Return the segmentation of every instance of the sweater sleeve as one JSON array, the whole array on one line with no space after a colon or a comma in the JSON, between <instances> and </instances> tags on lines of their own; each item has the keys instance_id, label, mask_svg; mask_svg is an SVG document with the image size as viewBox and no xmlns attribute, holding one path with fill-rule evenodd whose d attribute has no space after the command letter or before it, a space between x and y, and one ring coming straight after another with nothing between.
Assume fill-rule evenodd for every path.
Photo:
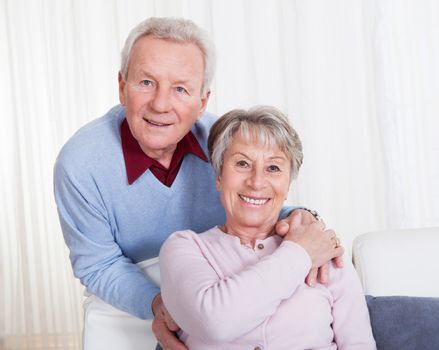
<instances>
[{"instance_id":1,"label":"sweater sleeve","mask_svg":"<svg viewBox=\"0 0 439 350\"><path fill-rule=\"evenodd\" d=\"M344 267L340 269L336 268L332 268L328 287L333 297L333 306L332 310L333 316L333 322L332 327L334 332L336 344L340 350L371 350L376 349L376 347L372 332L368 310L361 284L352 263L346 259Z\"/></svg>"},{"instance_id":2,"label":"sweater sleeve","mask_svg":"<svg viewBox=\"0 0 439 350\"><path fill-rule=\"evenodd\" d=\"M275 312L281 301L292 295L298 286L302 284L311 266L310 258L303 248L292 242L283 242L274 253L261 259L257 263L229 276L223 276L215 261L210 250L203 242L201 235L197 235L190 231L184 231L173 234L162 247L160 254L161 288L163 301L175 321L187 333L206 342L227 342L241 336L259 325Z\"/></svg>"},{"instance_id":3,"label":"sweater sleeve","mask_svg":"<svg viewBox=\"0 0 439 350\"><path fill-rule=\"evenodd\" d=\"M58 212L65 241L70 251L70 258L75 275L87 289L91 293L117 308L143 319L152 318L151 303L153 297L159 292L159 288L143 274L139 267L123 254L113 235L111 226L105 206L102 201L99 190L92 177L79 167L72 170L70 166L67 170L65 162L58 158L54 171L54 189Z\"/></svg>"}]
</instances>

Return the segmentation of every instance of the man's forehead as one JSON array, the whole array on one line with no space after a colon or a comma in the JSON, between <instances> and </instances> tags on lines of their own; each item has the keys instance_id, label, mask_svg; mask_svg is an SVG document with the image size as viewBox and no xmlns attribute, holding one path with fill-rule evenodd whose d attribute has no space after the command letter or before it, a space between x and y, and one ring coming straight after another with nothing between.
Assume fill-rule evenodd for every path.
<instances>
[{"instance_id":1,"label":"man's forehead","mask_svg":"<svg viewBox=\"0 0 439 350\"><path fill-rule=\"evenodd\" d=\"M191 41L187 41L179 40L168 38L162 38L152 35L145 35L137 39L133 45L131 55L135 51L142 50L140 51L148 50L152 51L156 51L160 49L164 51L168 50L173 51L177 50L180 51L191 51L195 52L200 55L201 59L203 59L203 52L201 48L195 43Z\"/></svg>"},{"instance_id":2,"label":"man's forehead","mask_svg":"<svg viewBox=\"0 0 439 350\"><path fill-rule=\"evenodd\" d=\"M204 62L201 50L195 45L189 42L185 43L170 42L155 38L147 38L145 42L140 42L133 49L129 65L129 70L138 77L138 75L155 77L165 75L175 79L187 81L202 80L204 75Z\"/></svg>"}]
</instances>

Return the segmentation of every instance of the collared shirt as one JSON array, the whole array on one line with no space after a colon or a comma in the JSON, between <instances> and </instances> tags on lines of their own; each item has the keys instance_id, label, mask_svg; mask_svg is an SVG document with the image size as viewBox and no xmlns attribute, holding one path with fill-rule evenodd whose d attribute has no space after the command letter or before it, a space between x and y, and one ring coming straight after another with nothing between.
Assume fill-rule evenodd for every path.
<instances>
[{"instance_id":1,"label":"collared shirt","mask_svg":"<svg viewBox=\"0 0 439 350\"><path fill-rule=\"evenodd\" d=\"M144 153L137 141L133 136L129 128L126 118L122 123L121 128L121 135L122 147L128 181L130 185L140 177L143 173L149 169L159 181L170 188L175 179L182 163L183 159L187 154L191 153L203 160L207 162L208 160L199 143L191 131L180 140L173 154L169 168L164 167L164 166Z\"/></svg>"}]
</instances>

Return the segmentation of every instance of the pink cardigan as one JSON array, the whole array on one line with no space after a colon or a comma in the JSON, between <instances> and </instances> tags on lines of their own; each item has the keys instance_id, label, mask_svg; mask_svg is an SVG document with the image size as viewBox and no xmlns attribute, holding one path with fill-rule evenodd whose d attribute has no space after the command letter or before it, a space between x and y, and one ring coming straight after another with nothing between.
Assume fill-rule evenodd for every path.
<instances>
[{"instance_id":1,"label":"pink cardigan","mask_svg":"<svg viewBox=\"0 0 439 350\"><path fill-rule=\"evenodd\" d=\"M180 337L191 350L227 350L262 349L266 350L319 349L376 349L371 329L368 312L361 286L352 264L346 259L344 268L338 269L331 266L328 285L317 284L313 289L304 284L304 280L311 266L310 258L301 246L289 241L284 241L277 235L256 242L255 248L241 244L239 238L224 233L216 227L202 234L186 231L177 232L170 236L163 246L160 253L161 289L163 301L173 318L181 328Z\"/></svg>"}]
</instances>

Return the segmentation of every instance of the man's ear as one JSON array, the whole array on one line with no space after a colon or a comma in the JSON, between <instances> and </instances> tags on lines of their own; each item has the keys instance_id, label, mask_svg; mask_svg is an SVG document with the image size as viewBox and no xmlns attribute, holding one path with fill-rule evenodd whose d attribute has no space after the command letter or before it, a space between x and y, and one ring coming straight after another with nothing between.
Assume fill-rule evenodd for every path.
<instances>
[{"instance_id":1,"label":"man's ear","mask_svg":"<svg viewBox=\"0 0 439 350\"><path fill-rule=\"evenodd\" d=\"M202 114L206 109L209 99L211 92L212 91L208 90L205 95L205 96L201 98L201 106L199 116L201 117Z\"/></svg>"},{"instance_id":2,"label":"man's ear","mask_svg":"<svg viewBox=\"0 0 439 350\"><path fill-rule=\"evenodd\" d=\"M119 94L119 100L121 105L125 105L125 91L126 81L123 79L122 74L119 70L118 75Z\"/></svg>"}]
</instances>

